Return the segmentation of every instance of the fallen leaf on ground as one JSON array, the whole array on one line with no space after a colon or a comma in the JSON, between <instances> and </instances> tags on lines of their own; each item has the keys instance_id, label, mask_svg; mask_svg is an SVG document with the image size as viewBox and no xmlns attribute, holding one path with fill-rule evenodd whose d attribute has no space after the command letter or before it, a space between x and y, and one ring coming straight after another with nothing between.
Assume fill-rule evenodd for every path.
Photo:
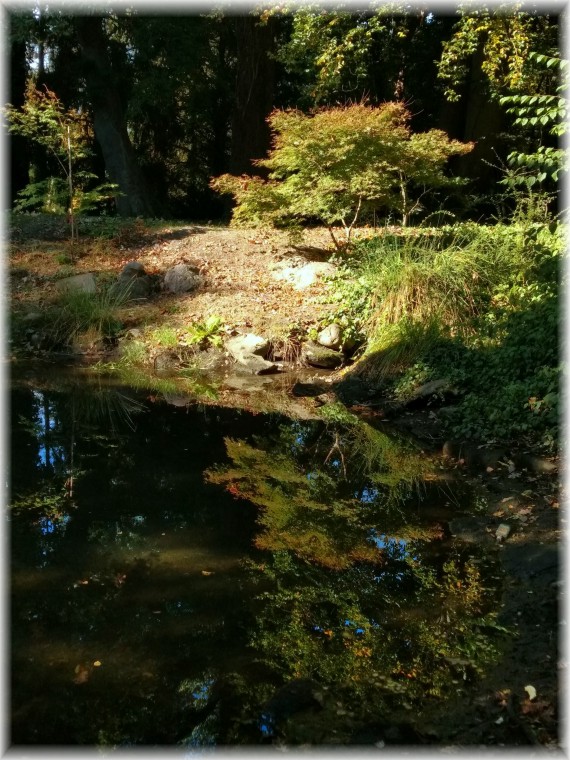
<instances>
[{"instance_id":1,"label":"fallen leaf on ground","mask_svg":"<svg viewBox=\"0 0 570 760\"><path fill-rule=\"evenodd\" d=\"M88 681L89 677L89 669L83 665L77 665L75 669L76 676L73 679L73 683L78 684L82 684Z\"/></svg>"},{"instance_id":2,"label":"fallen leaf on ground","mask_svg":"<svg viewBox=\"0 0 570 760\"><path fill-rule=\"evenodd\" d=\"M530 701L534 700L536 698L537 694L535 687L531 685L527 685L526 687L525 685L525 691L527 694Z\"/></svg>"}]
</instances>

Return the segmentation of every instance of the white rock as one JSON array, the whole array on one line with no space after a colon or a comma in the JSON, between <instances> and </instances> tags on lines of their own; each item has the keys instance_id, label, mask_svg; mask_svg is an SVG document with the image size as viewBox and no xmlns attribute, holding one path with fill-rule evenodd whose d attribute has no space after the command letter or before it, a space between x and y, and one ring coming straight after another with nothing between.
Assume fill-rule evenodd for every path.
<instances>
[{"instance_id":1,"label":"white rock","mask_svg":"<svg viewBox=\"0 0 570 760\"><path fill-rule=\"evenodd\" d=\"M339 349L342 342L342 331L339 325L333 323L322 330L317 336L317 340L320 345L333 349Z\"/></svg>"},{"instance_id":2,"label":"white rock","mask_svg":"<svg viewBox=\"0 0 570 760\"><path fill-rule=\"evenodd\" d=\"M507 539L511 531L511 527L507 524L501 523L498 527L496 531L496 539L500 542Z\"/></svg>"}]
</instances>

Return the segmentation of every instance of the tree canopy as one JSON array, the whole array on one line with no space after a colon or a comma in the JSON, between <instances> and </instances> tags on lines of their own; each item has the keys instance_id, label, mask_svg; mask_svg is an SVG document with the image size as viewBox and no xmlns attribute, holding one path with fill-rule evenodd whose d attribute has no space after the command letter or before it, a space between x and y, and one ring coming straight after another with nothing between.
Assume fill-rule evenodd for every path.
<instances>
[{"instance_id":1,"label":"tree canopy","mask_svg":"<svg viewBox=\"0 0 570 760\"><path fill-rule=\"evenodd\" d=\"M53 92L66 112L75 109L89 124L95 136L94 151L85 169L93 174L91 188L109 181L119 186L113 207L121 215L168 215L189 218L218 218L228 213L228 205L210 187L210 178L227 173L264 177L272 170L268 154L277 111L298 115L299 122L309 126L308 116L329 107L338 116L344 108L365 103L374 108L391 102L407 109L413 138L408 145L431 152L440 144L474 143L474 150L452 160L453 173L470 180L469 188L451 201L454 211L477 217L497 190L501 175L489 165L504 163L512 152L534 155L541 145L556 149L556 136L549 131L531 130L511 118L505 97L540 94L556 96L557 71L540 66L537 55L560 59L558 6L506 4L496 8L458 6L456 11L394 3L372 4L355 9L347 6L270 6L264 9L242 9L239 15L221 6L187 13L147 13L141 6L122 11L85 6L81 14L56 6L11 8L8 13L9 100L14 110L23 108L27 87ZM54 174L44 146L21 134L12 136L11 199L30 183L47 180ZM423 134L446 135L427 144Z\"/></svg>"}]
</instances>

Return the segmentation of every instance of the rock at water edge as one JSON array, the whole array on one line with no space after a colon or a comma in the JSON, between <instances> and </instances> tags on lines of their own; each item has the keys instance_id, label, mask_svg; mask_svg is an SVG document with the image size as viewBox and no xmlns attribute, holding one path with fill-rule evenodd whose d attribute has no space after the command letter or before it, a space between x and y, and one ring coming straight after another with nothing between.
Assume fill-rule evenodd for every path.
<instances>
[{"instance_id":1,"label":"rock at water edge","mask_svg":"<svg viewBox=\"0 0 570 760\"><path fill-rule=\"evenodd\" d=\"M85 273L62 279L56 283L56 288L62 292L82 292L92 294L96 293L96 283L94 275L91 273Z\"/></svg>"},{"instance_id":2,"label":"rock at water edge","mask_svg":"<svg viewBox=\"0 0 570 760\"><path fill-rule=\"evenodd\" d=\"M317 338L317 342L323 346L335 350L340 349L342 342L342 330L339 325L334 323L329 325L319 332Z\"/></svg>"},{"instance_id":3,"label":"rock at water edge","mask_svg":"<svg viewBox=\"0 0 570 760\"><path fill-rule=\"evenodd\" d=\"M305 362L310 365L321 368L334 369L339 367L343 362L343 356L337 352L323 346L310 342L304 347L302 356Z\"/></svg>"}]
</instances>

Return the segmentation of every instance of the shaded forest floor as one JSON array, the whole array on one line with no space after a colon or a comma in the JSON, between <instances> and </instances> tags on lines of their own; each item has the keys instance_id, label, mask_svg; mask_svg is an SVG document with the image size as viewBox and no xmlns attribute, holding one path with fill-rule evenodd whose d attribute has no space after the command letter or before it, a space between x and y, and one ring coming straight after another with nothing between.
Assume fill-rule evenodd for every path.
<instances>
[{"instance_id":1,"label":"shaded forest floor","mask_svg":"<svg viewBox=\"0 0 570 760\"><path fill-rule=\"evenodd\" d=\"M16 227L6 258L10 276L11 313L20 318L42 310L57 298L56 280L78 273L94 272L100 282L112 282L128 261L140 261L148 273L162 273L175 264L187 262L199 270L204 281L196 292L177 295L160 293L145 303L123 306L121 318L125 329L151 325L181 328L217 315L229 330L285 337L319 327L330 309L331 287L321 279L301 288L275 274L290 261L326 261L333 251L327 230L309 230L302 249L291 246L284 234L197 225L164 225L156 229L135 221L109 239L83 236L73 247L66 239L66 224L41 217L33 217ZM559 742L559 688L566 666L558 639L565 587L559 575L559 549L562 536L558 474L538 474L526 469L512 473L482 466L469 469L461 461L446 464L485 492L490 510L468 528L472 540L495 542L494 533L500 523L507 522L513 531L503 546L498 546L506 579L500 623L514 633L508 652L494 670L444 719L434 717L433 734L425 737L426 744L442 743L456 747L542 745L554 750ZM403 414L406 429L425 432L425 440L437 441L437 424L434 431L433 412ZM536 697L530 700L526 686L536 688Z\"/></svg>"}]
</instances>

